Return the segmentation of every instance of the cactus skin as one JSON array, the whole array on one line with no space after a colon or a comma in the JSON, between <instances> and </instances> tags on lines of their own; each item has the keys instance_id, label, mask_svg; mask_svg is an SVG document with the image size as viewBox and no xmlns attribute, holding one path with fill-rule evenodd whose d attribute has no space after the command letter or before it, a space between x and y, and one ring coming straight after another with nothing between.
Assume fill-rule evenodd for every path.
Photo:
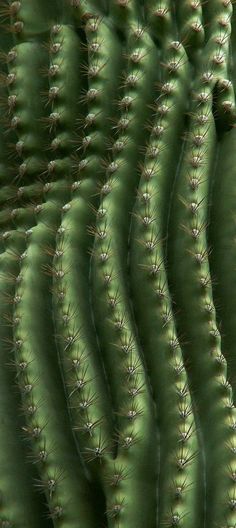
<instances>
[{"instance_id":1,"label":"cactus skin","mask_svg":"<svg viewBox=\"0 0 236 528\"><path fill-rule=\"evenodd\" d=\"M14 346L11 323L13 310L10 301L14 294L18 264L16 256L24 244L24 236L23 231L16 230L9 233L5 241L5 250L1 255L1 277L0 281L1 309L1 368L0 372L1 378L1 405L0 409L1 417L1 448L0 455L1 475L0 479L1 501L1 522L10 522L19 526L25 526L40 527L40 517L46 514L46 508L39 508L33 492L32 481L37 478L37 473L33 472L27 463L27 453L21 440L20 428L25 424L20 415L20 403L19 394L16 394L17 379L15 379L15 362L12 353ZM16 391L11 391L14 386ZM18 409L18 416L15 414Z\"/></svg>"},{"instance_id":2,"label":"cactus skin","mask_svg":"<svg viewBox=\"0 0 236 528\"><path fill-rule=\"evenodd\" d=\"M234 394L234 403L236 394L235 377L235 356L234 352L235 318L235 297L231 294L235 279L234 275L235 261L235 192L234 188L235 170L233 153L235 148L236 134L236 130L234 129L229 132L227 132L218 146L217 163L214 175L212 175L212 186L210 216L211 220L209 228L209 243L212 247L212 251L210 257L210 263L214 280L213 287L213 291L220 328L222 332L222 352L227 360L228 372L228 378L232 386Z\"/></svg>"},{"instance_id":3,"label":"cactus skin","mask_svg":"<svg viewBox=\"0 0 236 528\"><path fill-rule=\"evenodd\" d=\"M230 0L85 0L21 1L0 0L0 417L0 528L197 528L234 528L236 523L235 309L235 175L236 3Z\"/></svg>"},{"instance_id":4,"label":"cactus skin","mask_svg":"<svg viewBox=\"0 0 236 528\"><path fill-rule=\"evenodd\" d=\"M216 365L222 355L220 334L216 324L214 303L213 305L211 282L206 285L209 275L208 248L206 238L207 206L210 173L212 169L216 144L216 134L214 120L211 110L212 102L211 88L208 84L201 93L202 86L200 82L193 99L203 99L199 105L193 104L189 132L189 138L174 193L170 222L170 233L168 254L171 270L171 286L177 306L181 311L177 318L178 324L189 337L189 343L185 345L185 356L190 359L189 375L195 396L206 452L205 468L206 474L206 494L207 499L206 518L207 525L221 524L234 521L234 512L230 510L230 502L234 498L235 489L225 471L225 464L231 465L233 459L229 446L234 436L232 422L234 413L229 404L232 398L232 389L225 377L225 370L217 372ZM212 77L219 81L225 63L215 60L216 54L211 53L211 39L208 45L209 54L208 59L215 67L212 71ZM196 145L195 132L204 139L201 145ZM211 508L212 500L217 502L222 506ZM188 311L188 302L192 298L192 309ZM215 446L215 438L219 439L218 447ZM206 400L212 404L206 408ZM216 459L222 463L216 467ZM203 385L199 384L200 377L203 381ZM211 433L208 429L211 422ZM222 484L217 486L216 481Z\"/></svg>"},{"instance_id":5,"label":"cactus skin","mask_svg":"<svg viewBox=\"0 0 236 528\"><path fill-rule=\"evenodd\" d=\"M176 519L181 520L182 526L194 525L197 514L191 491L187 488L196 480L196 459L198 447L196 433L193 429L194 420L186 373L183 363L183 358L175 328L170 296L167 284L167 276L164 265L165 255L164 247L168 210L167 206L175 165L175 155L179 147L179 139L183 126L181 118L184 114L184 106L186 102L186 86L189 76L185 53L180 43L172 42L168 47L163 67L164 71L164 78L156 108L156 117L146 152L146 156L138 189L136 204L134 208L131 235L130 278L133 289L134 308L157 409L161 451L160 472L159 523L172 522ZM167 64L173 60L180 64L177 72L168 71ZM174 122L179 124L178 134L173 127ZM142 301L144 295L148 303L144 306ZM185 385L185 395L183 399L181 390ZM171 146L173 159L169 152L167 146ZM184 462L180 476L181 459ZM186 418L184 412L187 407L188 411ZM136 288L137 282L140 287ZM181 491L177 492L179 486Z\"/></svg>"},{"instance_id":6,"label":"cactus skin","mask_svg":"<svg viewBox=\"0 0 236 528\"><path fill-rule=\"evenodd\" d=\"M107 181L102 188L100 206L98 210L92 261L93 280L92 285L95 319L104 359L105 368L111 385L110 389L116 418L117 438L117 452L114 464L124 468L128 475L122 486L121 491L114 495L113 503L108 504L108 515L112 516L116 501L121 501L122 505L119 526L141 527L146 521L152 527L155 522L155 467L152 468L151 459L157 457L155 446L155 434L152 405L145 373L142 364L140 349L128 300L125 272L125 265L128 222L120 216L121 212L116 206L117 201L122 200L125 208L122 215L132 207L133 188L136 180L130 177L134 158L139 155L138 148L142 143L142 133L139 122L140 102L151 100L155 75L153 67L158 58L156 51L148 35L142 27L132 24L126 50L127 62L126 69L130 68L130 76L135 73L134 81L130 82L126 70L124 74L124 88L120 118L116 126L116 135L113 145L113 161L106 166ZM149 482L144 490L140 481L140 475L143 471L149 473ZM129 376L128 367L134 368L134 373ZM141 509L139 505L144 495L145 501ZM129 413L135 413L133 418L129 419ZM119 245L124 248L119 254ZM151 94L147 91L151 87ZM117 150L118 142L121 146Z\"/></svg>"}]
</instances>

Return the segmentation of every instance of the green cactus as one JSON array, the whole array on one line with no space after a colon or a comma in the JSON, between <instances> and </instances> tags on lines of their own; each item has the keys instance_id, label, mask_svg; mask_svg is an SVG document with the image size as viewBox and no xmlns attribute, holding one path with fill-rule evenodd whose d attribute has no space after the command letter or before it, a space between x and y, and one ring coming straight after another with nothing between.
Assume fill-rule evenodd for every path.
<instances>
[{"instance_id":1,"label":"green cactus","mask_svg":"<svg viewBox=\"0 0 236 528\"><path fill-rule=\"evenodd\" d=\"M236 303L235 299L236 277L236 190L235 177L236 3L232 0L42 0L0 0L0 417L0 528L236 528Z\"/></svg>"}]
</instances>

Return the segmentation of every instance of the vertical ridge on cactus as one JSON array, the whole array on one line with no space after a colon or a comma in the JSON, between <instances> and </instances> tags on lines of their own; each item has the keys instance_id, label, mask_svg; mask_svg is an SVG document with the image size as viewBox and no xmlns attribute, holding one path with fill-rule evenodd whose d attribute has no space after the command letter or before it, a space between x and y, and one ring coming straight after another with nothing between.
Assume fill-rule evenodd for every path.
<instances>
[{"instance_id":1,"label":"vertical ridge on cactus","mask_svg":"<svg viewBox=\"0 0 236 528\"><path fill-rule=\"evenodd\" d=\"M191 401L183 358L174 323L174 314L168 289L165 262L164 239L165 241L169 197L179 144L179 138L183 128L184 105L186 104L186 84L189 78L185 52L180 43L173 42L168 45L165 60L163 82L161 86L161 94L156 105L156 117L146 151L146 155L138 190L136 205L134 209L131 236L131 261L130 280L132 285L134 300L134 310L137 315L137 321L157 409L158 421L160 432L160 462L159 507L160 525L164 522L171 522L175 518L181 519L182 526L194 525L194 521L199 513L192 501L192 486L195 490L196 468L195 460L198 448ZM179 69L173 73L165 68L165 64L171 61L179 61ZM175 121L180 125L177 135L173 125ZM143 306L143 295L148 302ZM181 390L185 385L184 399ZM172 158L167 146L171 146ZM178 475L182 464L181 477ZM186 492L182 489L183 482ZM138 282L139 288L135 288Z\"/></svg>"},{"instance_id":2,"label":"vertical ridge on cactus","mask_svg":"<svg viewBox=\"0 0 236 528\"><path fill-rule=\"evenodd\" d=\"M236 136L236 2L229 0L55 0L0 0L0 528L236 528L236 420L235 399L236 381L236 272L235 257L236 179L235 158Z\"/></svg>"}]
</instances>

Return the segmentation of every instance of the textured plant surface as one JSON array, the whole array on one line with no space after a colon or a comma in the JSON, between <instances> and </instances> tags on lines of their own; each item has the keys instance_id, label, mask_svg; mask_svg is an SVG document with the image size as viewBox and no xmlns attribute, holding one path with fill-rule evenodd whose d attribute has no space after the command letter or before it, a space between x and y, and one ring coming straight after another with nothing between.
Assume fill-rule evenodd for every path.
<instances>
[{"instance_id":1,"label":"textured plant surface","mask_svg":"<svg viewBox=\"0 0 236 528\"><path fill-rule=\"evenodd\" d=\"M235 103L236 75L236 4L231 0L0 0L0 423L0 528L236 528L236 112Z\"/></svg>"}]
</instances>

